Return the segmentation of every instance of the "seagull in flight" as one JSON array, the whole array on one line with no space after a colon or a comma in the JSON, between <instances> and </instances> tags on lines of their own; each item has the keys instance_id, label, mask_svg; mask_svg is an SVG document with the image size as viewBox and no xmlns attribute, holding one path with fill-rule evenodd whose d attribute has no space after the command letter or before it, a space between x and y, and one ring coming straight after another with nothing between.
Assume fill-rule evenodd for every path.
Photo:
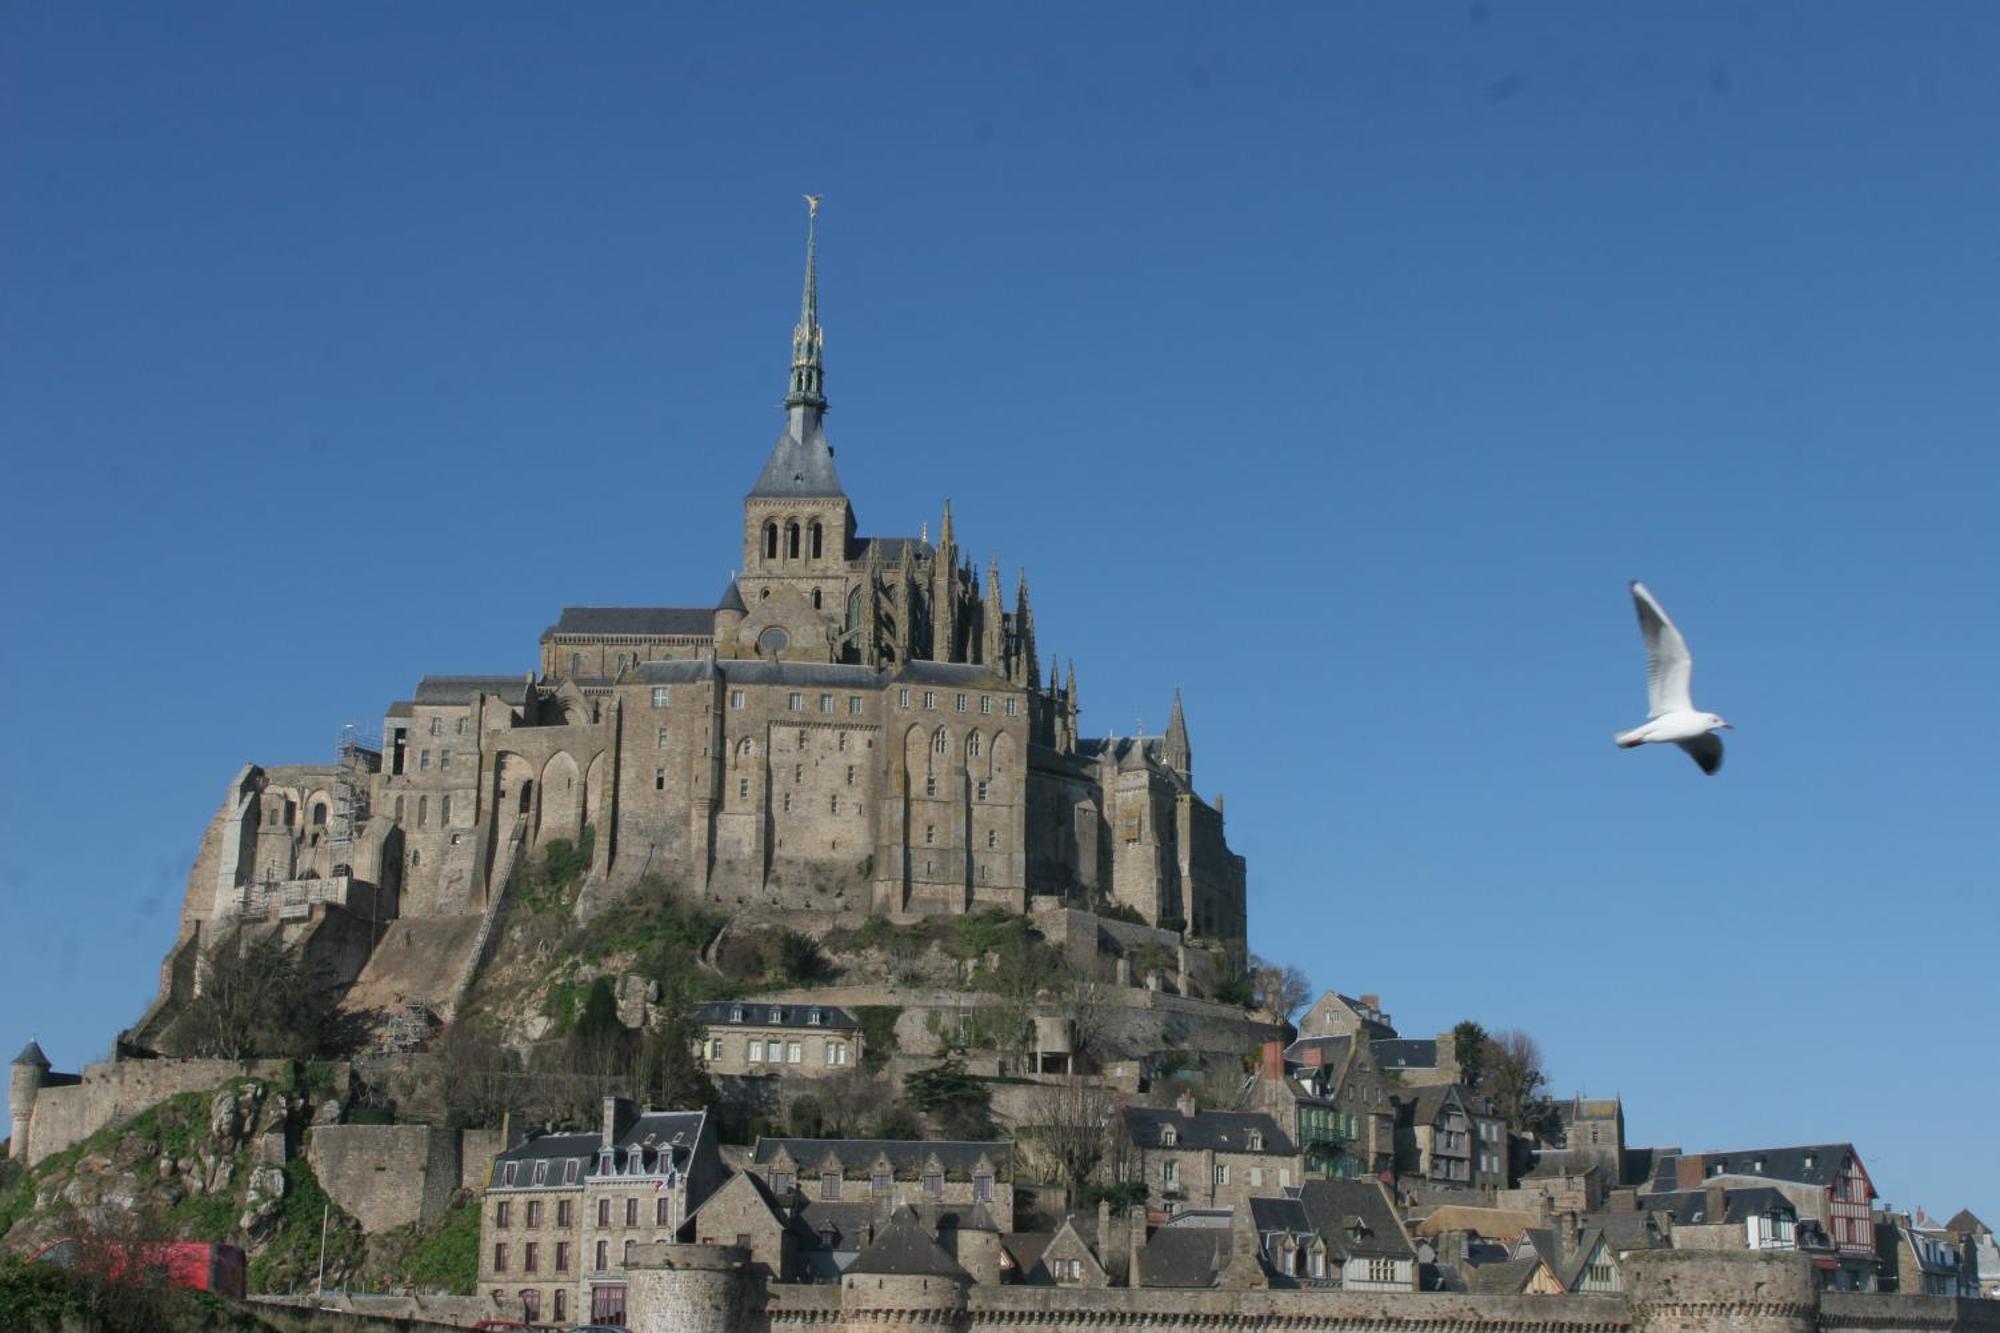
<instances>
[{"instance_id":1,"label":"seagull in flight","mask_svg":"<svg viewBox=\"0 0 2000 1333\"><path fill-rule=\"evenodd\" d=\"M1648 589L1635 579L1630 586L1647 652L1649 717L1644 725L1615 735L1614 743L1621 748L1633 748L1648 743L1674 743L1688 753L1706 774L1716 774L1723 761L1723 742L1716 730L1733 729L1720 715L1694 709L1690 693L1692 658L1683 636Z\"/></svg>"}]
</instances>

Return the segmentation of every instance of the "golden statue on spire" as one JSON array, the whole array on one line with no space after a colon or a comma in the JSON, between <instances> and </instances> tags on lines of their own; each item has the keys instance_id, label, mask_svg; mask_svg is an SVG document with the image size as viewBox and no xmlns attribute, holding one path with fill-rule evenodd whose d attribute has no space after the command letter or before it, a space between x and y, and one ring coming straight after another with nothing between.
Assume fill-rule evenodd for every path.
<instances>
[{"instance_id":1,"label":"golden statue on spire","mask_svg":"<svg viewBox=\"0 0 2000 1333\"><path fill-rule=\"evenodd\" d=\"M817 210L824 195L817 195L808 193L803 196L809 206L809 219L816 219Z\"/></svg>"}]
</instances>

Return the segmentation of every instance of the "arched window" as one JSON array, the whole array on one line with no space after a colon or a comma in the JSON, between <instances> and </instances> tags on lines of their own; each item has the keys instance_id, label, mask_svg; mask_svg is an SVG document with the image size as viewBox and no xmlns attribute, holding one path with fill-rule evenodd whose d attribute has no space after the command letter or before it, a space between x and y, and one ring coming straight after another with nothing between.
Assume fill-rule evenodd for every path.
<instances>
[{"instance_id":1,"label":"arched window","mask_svg":"<svg viewBox=\"0 0 2000 1333\"><path fill-rule=\"evenodd\" d=\"M816 560L822 557L823 551L823 532L821 524L816 521L810 525L810 548L811 558Z\"/></svg>"},{"instance_id":2,"label":"arched window","mask_svg":"<svg viewBox=\"0 0 2000 1333\"><path fill-rule=\"evenodd\" d=\"M845 627L851 631L859 628L861 617L861 602L862 590L860 586L855 586L849 590L846 601L846 610Z\"/></svg>"},{"instance_id":3,"label":"arched window","mask_svg":"<svg viewBox=\"0 0 2000 1333\"><path fill-rule=\"evenodd\" d=\"M811 592L810 598L811 604L814 610L818 610L822 609L822 592L819 588L815 587ZM817 527L814 532L817 533Z\"/></svg>"},{"instance_id":4,"label":"arched window","mask_svg":"<svg viewBox=\"0 0 2000 1333\"><path fill-rule=\"evenodd\" d=\"M787 528L787 557L791 559L798 559L801 553L801 536L800 527L797 522L791 522Z\"/></svg>"},{"instance_id":5,"label":"arched window","mask_svg":"<svg viewBox=\"0 0 2000 1333\"><path fill-rule=\"evenodd\" d=\"M420 796L418 802L417 824L420 829L428 826L428 796Z\"/></svg>"},{"instance_id":6,"label":"arched window","mask_svg":"<svg viewBox=\"0 0 2000 1333\"><path fill-rule=\"evenodd\" d=\"M764 554L766 559L776 559L778 555L778 528L776 522L767 522L764 529Z\"/></svg>"},{"instance_id":7,"label":"arched window","mask_svg":"<svg viewBox=\"0 0 2000 1333\"><path fill-rule=\"evenodd\" d=\"M311 823L315 826L324 826L327 821L327 808L324 802L317 802L312 806L311 817Z\"/></svg>"},{"instance_id":8,"label":"arched window","mask_svg":"<svg viewBox=\"0 0 2000 1333\"><path fill-rule=\"evenodd\" d=\"M570 656L570 673L573 677L582 675L582 654L573 652Z\"/></svg>"},{"instance_id":9,"label":"arched window","mask_svg":"<svg viewBox=\"0 0 2000 1333\"><path fill-rule=\"evenodd\" d=\"M520 813L525 814L530 811L532 802L533 779L524 779L521 785L519 797L518 809Z\"/></svg>"},{"instance_id":10,"label":"arched window","mask_svg":"<svg viewBox=\"0 0 2000 1333\"><path fill-rule=\"evenodd\" d=\"M967 745L967 754L969 758L977 758L981 752L981 740L978 732L974 732L968 736Z\"/></svg>"},{"instance_id":11,"label":"arched window","mask_svg":"<svg viewBox=\"0 0 2000 1333\"><path fill-rule=\"evenodd\" d=\"M933 753L943 755L948 753L948 737L945 729L941 727L934 734L932 746Z\"/></svg>"}]
</instances>

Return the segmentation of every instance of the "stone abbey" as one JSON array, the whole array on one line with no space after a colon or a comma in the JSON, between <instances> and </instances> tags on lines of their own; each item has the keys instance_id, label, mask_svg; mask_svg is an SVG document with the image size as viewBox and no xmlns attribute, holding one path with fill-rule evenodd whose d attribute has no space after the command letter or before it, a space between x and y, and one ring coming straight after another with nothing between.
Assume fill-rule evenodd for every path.
<instances>
[{"instance_id":1,"label":"stone abbey","mask_svg":"<svg viewBox=\"0 0 2000 1333\"><path fill-rule=\"evenodd\" d=\"M740 571L711 607L567 607L540 638L538 671L516 675L427 677L386 715L379 738L349 736L332 764L241 768L202 842L158 1005L128 1037L143 1048L162 1029L208 938L230 922L282 921L359 988L349 1001L420 999L444 1010L477 963L514 865L558 838L589 847L591 893L614 896L649 875L725 910L913 914L1121 908L1203 947L1240 955L1245 934L1245 863L1227 848L1220 805L1196 794L1187 728L1178 697L1164 736L1091 739L1080 734L1077 671L1042 662L1025 572L1008 607L996 561L979 574L961 552L947 502L936 538L863 536L828 444L814 236L811 228L782 428L744 502Z\"/></svg>"}]
</instances>

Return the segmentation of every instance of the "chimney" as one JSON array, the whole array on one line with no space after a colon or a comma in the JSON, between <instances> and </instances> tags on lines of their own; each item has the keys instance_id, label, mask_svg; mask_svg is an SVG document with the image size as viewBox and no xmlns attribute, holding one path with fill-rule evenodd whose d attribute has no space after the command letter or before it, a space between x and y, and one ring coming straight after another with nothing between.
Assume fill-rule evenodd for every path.
<instances>
[{"instance_id":1,"label":"chimney","mask_svg":"<svg viewBox=\"0 0 2000 1333\"><path fill-rule=\"evenodd\" d=\"M1381 1006L1381 999L1379 994L1368 993L1359 997L1362 1004L1368 1009L1379 1013Z\"/></svg>"},{"instance_id":2,"label":"chimney","mask_svg":"<svg viewBox=\"0 0 2000 1333\"><path fill-rule=\"evenodd\" d=\"M1302 1062L1305 1066L1313 1068L1320 1068L1324 1066L1325 1054L1323 1047L1313 1046L1305 1049L1302 1053Z\"/></svg>"},{"instance_id":3,"label":"chimney","mask_svg":"<svg viewBox=\"0 0 2000 1333\"><path fill-rule=\"evenodd\" d=\"M1197 1103L1192 1090L1184 1090L1176 1097L1175 1106L1181 1115L1191 1117L1197 1115Z\"/></svg>"},{"instance_id":4,"label":"chimney","mask_svg":"<svg viewBox=\"0 0 2000 1333\"><path fill-rule=\"evenodd\" d=\"M1261 1076L1267 1080L1281 1080L1284 1076L1284 1043L1274 1040L1263 1043L1262 1054Z\"/></svg>"},{"instance_id":5,"label":"chimney","mask_svg":"<svg viewBox=\"0 0 2000 1333\"><path fill-rule=\"evenodd\" d=\"M1726 1188L1721 1183L1710 1183L1705 1188L1705 1223L1710 1224L1721 1224L1727 1220Z\"/></svg>"},{"instance_id":6,"label":"chimney","mask_svg":"<svg viewBox=\"0 0 2000 1333\"><path fill-rule=\"evenodd\" d=\"M604 1098L601 1131L603 1148L608 1149L614 1146L619 1138L630 1128L635 1118L634 1105L629 1098L610 1096Z\"/></svg>"},{"instance_id":7,"label":"chimney","mask_svg":"<svg viewBox=\"0 0 2000 1333\"><path fill-rule=\"evenodd\" d=\"M1144 1207L1140 1205L1127 1209L1128 1233L1127 1286L1135 1288L1143 1286L1140 1262L1140 1254L1148 1238L1147 1217Z\"/></svg>"},{"instance_id":8,"label":"chimney","mask_svg":"<svg viewBox=\"0 0 2000 1333\"><path fill-rule=\"evenodd\" d=\"M1610 1191L1607 1202L1608 1211L1617 1214L1635 1214L1639 1211L1637 1189L1621 1188Z\"/></svg>"}]
</instances>

